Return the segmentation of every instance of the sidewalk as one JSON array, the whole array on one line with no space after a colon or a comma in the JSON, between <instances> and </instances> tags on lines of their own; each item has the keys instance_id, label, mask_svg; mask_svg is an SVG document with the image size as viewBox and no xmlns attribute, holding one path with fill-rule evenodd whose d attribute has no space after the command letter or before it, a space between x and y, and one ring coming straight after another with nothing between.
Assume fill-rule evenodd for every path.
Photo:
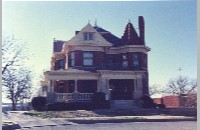
<instances>
[{"instance_id":1,"label":"sidewalk","mask_svg":"<svg viewBox=\"0 0 200 130\"><path fill-rule=\"evenodd\" d=\"M80 124L84 124L101 123L114 123L131 122L164 122L181 121L196 121L198 120L194 117L178 116L172 116L156 115L153 115L149 116L123 116L107 117L92 117L80 118L82 117L72 119L68 119L68 121Z\"/></svg>"},{"instance_id":2,"label":"sidewalk","mask_svg":"<svg viewBox=\"0 0 200 130\"><path fill-rule=\"evenodd\" d=\"M3 125L3 130L13 130L11 129L13 128L17 129L22 128L29 128L34 127L51 126L66 125L79 124L84 124L103 123L113 123L132 122L162 122L181 121L194 121L198 120L194 117L178 116L159 115L141 116L118 116L98 117L85 117L65 118L48 118L42 119L44 118L35 117L22 114L25 113L21 111L18 111L14 112L9 112L8 114L4 114L2 119ZM6 124L7 121L7 126Z\"/></svg>"}]
</instances>

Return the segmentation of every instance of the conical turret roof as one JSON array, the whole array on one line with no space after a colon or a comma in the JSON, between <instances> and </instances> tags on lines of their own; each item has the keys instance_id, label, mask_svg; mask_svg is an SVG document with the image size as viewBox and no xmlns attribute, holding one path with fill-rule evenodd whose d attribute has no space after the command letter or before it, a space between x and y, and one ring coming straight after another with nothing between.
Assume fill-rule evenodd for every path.
<instances>
[{"instance_id":1,"label":"conical turret roof","mask_svg":"<svg viewBox=\"0 0 200 130\"><path fill-rule=\"evenodd\" d=\"M126 26L124 33L121 39L122 40L122 44L127 45L125 44L132 45L138 45L139 43L139 38L137 33L135 29L134 28L133 24L129 21Z\"/></svg>"}]
</instances>

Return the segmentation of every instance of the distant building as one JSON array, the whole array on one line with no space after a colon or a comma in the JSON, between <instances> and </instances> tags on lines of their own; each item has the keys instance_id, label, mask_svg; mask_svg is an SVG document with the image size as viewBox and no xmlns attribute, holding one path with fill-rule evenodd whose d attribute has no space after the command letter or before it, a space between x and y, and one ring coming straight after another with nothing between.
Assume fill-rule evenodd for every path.
<instances>
[{"instance_id":1,"label":"distant building","mask_svg":"<svg viewBox=\"0 0 200 130\"><path fill-rule=\"evenodd\" d=\"M167 107L165 108L196 108L197 106L197 94L178 94L176 95L165 95L164 97L164 95L160 97L152 97L154 101L154 103L159 104L163 104Z\"/></svg>"},{"instance_id":2,"label":"distant building","mask_svg":"<svg viewBox=\"0 0 200 130\"><path fill-rule=\"evenodd\" d=\"M108 31L98 26L97 25L93 26L89 23L79 31L75 31L75 36L68 41L56 40L54 38L53 47L53 54L51 60L51 70L44 73L46 79L41 83L46 87L47 91L48 102L59 102L87 100L91 100L92 95L96 92L101 92L105 93L108 100L134 100L139 98L144 95L149 94L148 81L148 53L150 50L150 48L146 46L145 39L145 27L144 18L140 15L138 19L139 29L139 35L133 25L130 21L126 24L125 30L121 38L119 38Z\"/></svg>"}]
</instances>

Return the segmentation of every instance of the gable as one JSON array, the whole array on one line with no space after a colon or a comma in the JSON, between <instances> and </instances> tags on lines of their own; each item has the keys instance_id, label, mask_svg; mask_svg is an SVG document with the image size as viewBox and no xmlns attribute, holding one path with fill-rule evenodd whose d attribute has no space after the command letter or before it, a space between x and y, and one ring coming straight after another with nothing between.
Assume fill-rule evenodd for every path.
<instances>
[{"instance_id":1,"label":"gable","mask_svg":"<svg viewBox=\"0 0 200 130\"><path fill-rule=\"evenodd\" d=\"M88 23L85 27L81 29L78 33L67 42L66 45L88 45L92 44L90 45L105 46L111 46L113 45L109 42L103 37L102 37L100 33L98 32Z\"/></svg>"}]
</instances>

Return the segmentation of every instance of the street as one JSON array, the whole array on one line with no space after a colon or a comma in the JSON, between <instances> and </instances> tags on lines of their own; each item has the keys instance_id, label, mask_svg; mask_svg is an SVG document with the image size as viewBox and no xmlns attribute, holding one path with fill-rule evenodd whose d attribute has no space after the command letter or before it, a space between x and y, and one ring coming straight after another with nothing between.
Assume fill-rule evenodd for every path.
<instances>
[{"instance_id":1,"label":"street","mask_svg":"<svg viewBox=\"0 0 200 130\"><path fill-rule=\"evenodd\" d=\"M140 122L122 123L106 123L88 124L79 124L67 125L61 126L63 125L55 126L37 127L28 128L24 128L21 130L197 130L197 122L195 121L179 121L177 122Z\"/></svg>"}]
</instances>

